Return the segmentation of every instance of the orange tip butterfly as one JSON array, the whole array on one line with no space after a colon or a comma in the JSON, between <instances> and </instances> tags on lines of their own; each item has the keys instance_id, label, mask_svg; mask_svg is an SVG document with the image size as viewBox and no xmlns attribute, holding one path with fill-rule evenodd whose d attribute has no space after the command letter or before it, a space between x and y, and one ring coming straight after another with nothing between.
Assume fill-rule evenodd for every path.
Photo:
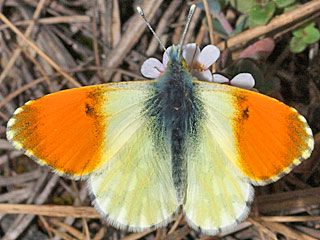
<instances>
[{"instance_id":1,"label":"orange tip butterfly","mask_svg":"<svg viewBox=\"0 0 320 240\"><path fill-rule=\"evenodd\" d=\"M194 229L203 233L213 235L233 228L247 217L254 194L252 185L259 186L272 183L291 171L294 167L310 156L314 144L312 132L305 119L294 109L270 97L254 92L226 85L196 80L191 74L182 55L182 48L186 32L195 8L194 4L190 10L188 22L181 40L178 46L173 46L168 53L169 57L166 69L157 80L114 83L91 86L57 92L29 102L15 111L7 126L7 138L17 148L42 165L48 165L58 174L75 179L86 180L96 210L114 227L131 231L141 231L163 226L170 222L175 214L182 210L189 225ZM142 10L138 8L139 13L144 16Z\"/></svg>"}]
</instances>

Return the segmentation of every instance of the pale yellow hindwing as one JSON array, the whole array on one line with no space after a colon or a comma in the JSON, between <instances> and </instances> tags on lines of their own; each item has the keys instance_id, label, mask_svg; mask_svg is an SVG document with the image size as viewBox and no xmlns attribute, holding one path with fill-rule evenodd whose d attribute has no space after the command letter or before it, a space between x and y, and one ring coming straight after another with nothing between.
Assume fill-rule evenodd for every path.
<instances>
[{"instance_id":1,"label":"pale yellow hindwing","mask_svg":"<svg viewBox=\"0 0 320 240\"><path fill-rule=\"evenodd\" d=\"M190 143L186 155L188 170L186 197L184 207L185 216L188 222L193 228L206 234L214 235L232 228L247 217L254 192L252 187L245 176L234 166L231 160L237 157L232 130L232 117L234 109L230 104L227 94L219 89L220 86L225 90L223 85L216 85L218 90L214 92L207 92L202 90L202 84L195 84L196 95L203 104L205 115L199 121L198 136L194 140L192 136L188 140Z\"/></svg>"},{"instance_id":2,"label":"pale yellow hindwing","mask_svg":"<svg viewBox=\"0 0 320 240\"><path fill-rule=\"evenodd\" d=\"M150 118L144 116L145 101L148 97L149 88L147 87L140 92L134 91L116 91L108 93L108 99L105 103L104 110L113 114L106 118L105 147L105 158L109 160L101 168L90 175L88 181L88 186L94 199L94 205L101 215L106 216L107 221L115 227L132 231L141 231L167 224L171 220L173 215L177 212L179 205L176 199L176 195L172 179L170 149L168 144L165 146L157 146L157 144L152 136L157 129L153 129ZM133 101L138 97L144 96L143 101Z\"/></svg>"}]
</instances>

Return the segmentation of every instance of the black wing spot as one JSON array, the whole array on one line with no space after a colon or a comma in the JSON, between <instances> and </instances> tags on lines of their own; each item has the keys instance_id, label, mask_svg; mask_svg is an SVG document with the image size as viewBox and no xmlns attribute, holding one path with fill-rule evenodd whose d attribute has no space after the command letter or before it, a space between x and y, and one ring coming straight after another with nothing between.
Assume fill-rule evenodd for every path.
<instances>
[{"instance_id":1,"label":"black wing spot","mask_svg":"<svg viewBox=\"0 0 320 240\"><path fill-rule=\"evenodd\" d=\"M92 115L92 114L94 110L87 102L86 105L86 114L88 115Z\"/></svg>"},{"instance_id":2,"label":"black wing spot","mask_svg":"<svg viewBox=\"0 0 320 240\"><path fill-rule=\"evenodd\" d=\"M249 108L247 107L246 109L242 111L242 118L244 119L248 119L249 117Z\"/></svg>"}]
</instances>

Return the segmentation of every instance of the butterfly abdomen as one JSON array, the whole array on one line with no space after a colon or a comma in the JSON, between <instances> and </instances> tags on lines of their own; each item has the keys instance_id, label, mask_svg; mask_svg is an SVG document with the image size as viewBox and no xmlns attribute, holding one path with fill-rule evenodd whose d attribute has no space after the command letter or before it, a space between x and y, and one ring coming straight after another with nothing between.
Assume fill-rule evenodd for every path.
<instances>
[{"instance_id":1,"label":"butterfly abdomen","mask_svg":"<svg viewBox=\"0 0 320 240\"><path fill-rule=\"evenodd\" d=\"M196 122L200 119L199 112L200 107L198 105L193 92L192 77L190 73L186 70L181 62L172 61L169 65L166 72L159 78L155 85L155 92L154 96L147 104L148 114L155 117L155 129L163 129L159 132L164 132L165 138L168 142L168 144L160 144L161 139L157 138L154 140L161 146L167 145L171 154L172 177L177 196L178 202L183 203L184 199L184 194L186 186L186 177L187 169L185 156L186 156L185 142L188 137L192 135L195 136L197 131Z\"/></svg>"}]
</instances>

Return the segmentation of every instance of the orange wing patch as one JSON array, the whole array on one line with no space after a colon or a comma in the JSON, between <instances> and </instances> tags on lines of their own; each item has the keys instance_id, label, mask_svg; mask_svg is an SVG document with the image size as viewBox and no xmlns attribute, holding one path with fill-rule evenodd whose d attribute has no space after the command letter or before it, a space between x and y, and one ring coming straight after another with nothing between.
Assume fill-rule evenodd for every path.
<instances>
[{"instance_id":1,"label":"orange wing patch","mask_svg":"<svg viewBox=\"0 0 320 240\"><path fill-rule=\"evenodd\" d=\"M13 117L8 123L8 138L14 145L20 149L26 149L26 154L32 157L36 157L42 164L45 163L62 173L72 174L76 176L87 174L98 168L101 164L101 149L104 138L104 117L100 111L103 100L101 93L105 93L106 89L100 89L104 86L92 86L68 90L48 95L36 100L30 101L16 111Z\"/></svg>"},{"instance_id":2,"label":"orange wing patch","mask_svg":"<svg viewBox=\"0 0 320 240\"><path fill-rule=\"evenodd\" d=\"M248 91L237 89L234 92L236 98L236 102L238 113L234 120L236 124L234 124L234 131L236 138L236 144L240 157L238 165L242 172L252 180L254 184L263 185L277 180L285 174L289 173L292 168L297 165L304 159L309 157L313 148L313 141L312 132L304 118L298 114L296 110L272 98L263 95Z\"/></svg>"}]
</instances>

